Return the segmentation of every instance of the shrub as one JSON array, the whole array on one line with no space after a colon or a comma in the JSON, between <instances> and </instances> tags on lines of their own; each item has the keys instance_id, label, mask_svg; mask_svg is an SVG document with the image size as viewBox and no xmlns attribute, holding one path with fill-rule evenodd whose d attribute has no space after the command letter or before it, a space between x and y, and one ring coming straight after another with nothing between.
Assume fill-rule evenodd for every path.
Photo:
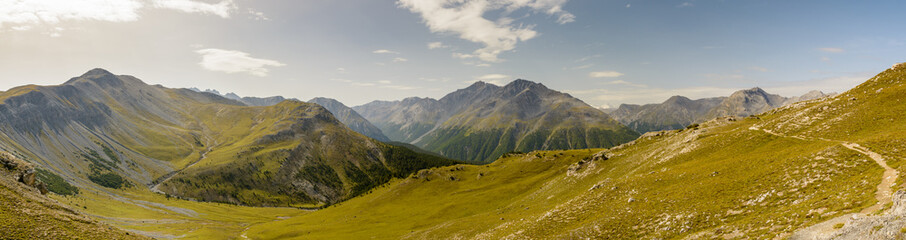
<instances>
[{"instance_id":1,"label":"shrub","mask_svg":"<svg viewBox=\"0 0 906 240\"><path fill-rule=\"evenodd\" d=\"M51 192L61 195L75 195L79 193L79 189L76 187L69 184L66 180L61 177L46 170L42 169L37 169L37 179L46 184L47 189Z\"/></svg>"}]
</instances>

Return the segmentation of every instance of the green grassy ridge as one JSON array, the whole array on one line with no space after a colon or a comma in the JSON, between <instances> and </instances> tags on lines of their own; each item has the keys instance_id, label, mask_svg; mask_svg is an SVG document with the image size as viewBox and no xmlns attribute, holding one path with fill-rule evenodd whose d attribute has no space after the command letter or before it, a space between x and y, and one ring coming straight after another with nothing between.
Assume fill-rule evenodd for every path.
<instances>
[{"instance_id":1,"label":"green grassy ridge","mask_svg":"<svg viewBox=\"0 0 906 240\"><path fill-rule=\"evenodd\" d=\"M274 106L250 109L242 107L206 107L194 111L202 118L209 119L206 123L210 131L221 133L214 140L218 143L203 161L161 185L161 189L174 195L207 201L234 203L253 206L300 206L309 207L335 203L364 193L375 187L385 183L393 177L404 177L419 169L458 163L434 156L416 153L402 147L386 145L345 128L325 110L318 105L299 102L285 102ZM301 188L297 184L307 185L309 189Z\"/></svg>"}]
</instances>

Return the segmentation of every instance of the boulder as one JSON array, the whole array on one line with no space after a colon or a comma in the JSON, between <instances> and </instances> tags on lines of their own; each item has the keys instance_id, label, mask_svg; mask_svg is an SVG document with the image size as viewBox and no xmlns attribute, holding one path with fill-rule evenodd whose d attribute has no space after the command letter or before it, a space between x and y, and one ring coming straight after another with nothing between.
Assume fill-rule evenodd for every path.
<instances>
[{"instance_id":1,"label":"boulder","mask_svg":"<svg viewBox=\"0 0 906 240\"><path fill-rule=\"evenodd\" d=\"M28 186L35 186L36 178L35 170L31 168L30 169L24 170L20 175L20 182L21 182Z\"/></svg>"},{"instance_id":2,"label":"boulder","mask_svg":"<svg viewBox=\"0 0 906 240\"><path fill-rule=\"evenodd\" d=\"M38 182L38 183L36 187L40 192L42 195L46 195L49 192L46 186L43 182Z\"/></svg>"}]
</instances>

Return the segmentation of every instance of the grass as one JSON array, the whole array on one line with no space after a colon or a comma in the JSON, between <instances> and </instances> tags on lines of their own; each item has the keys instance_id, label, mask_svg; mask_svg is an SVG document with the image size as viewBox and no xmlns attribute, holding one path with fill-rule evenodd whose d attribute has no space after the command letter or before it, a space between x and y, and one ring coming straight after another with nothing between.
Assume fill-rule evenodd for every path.
<instances>
[{"instance_id":1,"label":"grass","mask_svg":"<svg viewBox=\"0 0 906 240\"><path fill-rule=\"evenodd\" d=\"M129 231L139 231L149 235L159 237L178 236L182 239L228 239L237 237L241 231L250 225L278 220L284 218L306 214L307 211L289 208L267 208L245 207L228 204L198 202L169 198L164 195L151 193L147 189L131 188L118 190L107 190L121 197L120 199L111 198L108 194L92 189L84 190L82 194L73 197L59 196L53 196L56 200L81 211L95 215L104 222Z\"/></svg>"},{"instance_id":2,"label":"grass","mask_svg":"<svg viewBox=\"0 0 906 240\"><path fill-rule=\"evenodd\" d=\"M421 171L412 178L396 180L368 194L307 215L281 221L252 226L246 234L254 238L311 238L320 239L371 238L387 239L410 238L529 238L598 238L634 239L647 237L668 238L690 237L693 232L698 237L716 237L735 231L752 238L770 238L844 213L855 212L876 202L873 195L876 182L880 182L881 169L868 159L833 142L803 140L779 137L747 128L759 120L745 120L727 125L673 133L665 136L639 140L631 146L613 150L609 160L588 163L571 174L569 169L582 159L587 159L599 150L543 151L521 155L513 154L486 166L453 166ZM826 214L816 213L813 209L823 209ZM766 223L775 227L765 228Z\"/></svg>"}]
</instances>

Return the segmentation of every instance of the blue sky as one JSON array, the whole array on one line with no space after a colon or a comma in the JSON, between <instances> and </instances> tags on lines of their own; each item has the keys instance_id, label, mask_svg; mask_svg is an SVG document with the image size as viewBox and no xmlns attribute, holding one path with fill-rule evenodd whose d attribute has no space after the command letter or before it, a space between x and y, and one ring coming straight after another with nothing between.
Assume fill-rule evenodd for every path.
<instances>
[{"instance_id":1,"label":"blue sky","mask_svg":"<svg viewBox=\"0 0 906 240\"><path fill-rule=\"evenodd\" d=\"M119 74L135 75L149 83L173 87L210 88L246 96L282 96L306 99L321 96L335 98L351 106L378 100L395 100L413 96L438 98L477 80L503 84L517 78L528 79L574 95L594 106L616 106L622 103L655 103L677 94L695 98L728 95L735 90L757 86L787 96L803 94L809 90L844 91L898 62L906 61L905 1L727 1L481 0L227 0L208 1L192 0L0 0L0 90L26 84L55 85L97 66Z\"/></svg>"}]
</instances>

